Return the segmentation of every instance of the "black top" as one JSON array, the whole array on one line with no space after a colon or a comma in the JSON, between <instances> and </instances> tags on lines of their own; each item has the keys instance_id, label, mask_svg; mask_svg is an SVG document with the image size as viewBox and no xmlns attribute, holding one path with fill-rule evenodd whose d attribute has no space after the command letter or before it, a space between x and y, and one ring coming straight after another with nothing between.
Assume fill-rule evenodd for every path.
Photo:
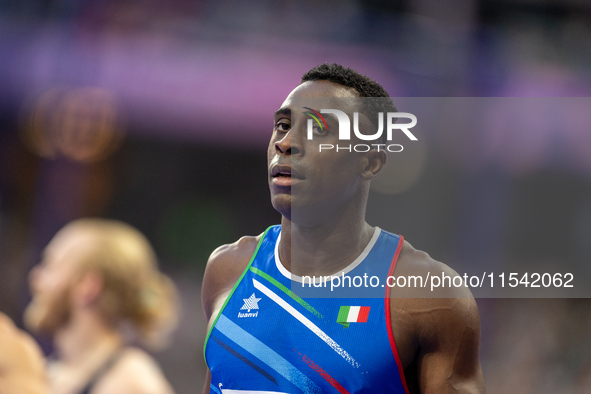
<instances>
[{"instance_id":1,"label":"black top","mask_svg":"<svg viewBox=\"0 0 591 394\"><path fill-rule=\"evenodd\" d=\"M95 385L108 371L112 369L123 354L123 349L119 349L112 354L95 372L91 377L86 385L78 394L89 394L92 390Z\"/></svg>"}]
</instances>

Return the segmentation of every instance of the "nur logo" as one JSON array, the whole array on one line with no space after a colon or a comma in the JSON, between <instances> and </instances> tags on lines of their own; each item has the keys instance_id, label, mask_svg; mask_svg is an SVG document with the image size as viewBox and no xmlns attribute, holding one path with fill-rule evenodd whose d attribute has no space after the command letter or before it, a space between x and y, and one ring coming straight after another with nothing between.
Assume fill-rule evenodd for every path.
<instances>
[{"instance_id":1,"label":"nur logo","mask_svg":"<svg viewBox=\"0 0 591 394\"><path fill-rule=\"evenodd\" d=\"M303 113L310 117L307 121L307 139L312 141L314 134L314 128L318 127L323 133L328 131L327 123L322 114L331 114L338 122L338 141L350 141L352 136L351 129L353 129L353 133L359 140L376 142L381 139L385 131L387 141L391 141L395 130L402 131L409 140L413 141L417 141L416 137L409 129L413 127L417 124L417 120L416 116L410 113L396 112L378 113L378 130L372 134L364 134L360 131L359 124L359 112L353 112L353 123L345 112L335 109L321 109L318 111L308 107L302 107L308 111ZM403 146L399 144L376 143L370 144L341 145L327 144L323 143L319 145L319 151L336 149L337 153L340 150L360 152L367 152L371 149L384 150L390 152L402 152ZM395 123L398 118L405 118L410 120L410 122L401 124Z\"/></svg>"},{"instance_id":2,"label":"nur logo","mask_svg":"<svg viewBox=\"0 0 591 394\"><path fill-rule=\"evenodd\" d=\"M341 306L338 315L337 319L337 323L342 324L344 328L348 328L350 323L363 323L367 322L368 317L370 309L370 306Z\"/></svg>"},{"instance_id":3,"label":"nur logo","mask_svg":"<svg viewBox=\"0 0 591 394\"><path fill-rule=\"evenodd\" d=\"M257 298L254 293L249 297L250 298L244 299L243 298L244 304L241 308L241 310L247 310L247 312L245 313L239 312L238 315L239 318L250 317L256 317L258 316L258 312L259 306L258 308L258 303L261 299L262 298ZM250 311L254 309L257 309L255 313Z\"/></svg>"}]
</instances>

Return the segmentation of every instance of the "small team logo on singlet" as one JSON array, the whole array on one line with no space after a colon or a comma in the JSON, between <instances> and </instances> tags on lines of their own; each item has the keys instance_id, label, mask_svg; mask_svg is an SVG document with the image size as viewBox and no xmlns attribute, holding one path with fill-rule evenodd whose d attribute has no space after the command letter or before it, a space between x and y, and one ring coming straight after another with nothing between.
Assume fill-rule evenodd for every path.
<instances>
[{"instance_id":1,"label":"small team logo on singlet","mask_svg":"<svg viewBox=\"0 0 591 394\"><path fill-rule=\"evenodd\" d=\"M337 318L337 323L342 324L344 328L348 328L350 323L363 323L367 322L368 314L369 316L370 306L341 306Z\"/></svg>"},{"instance_id":2,"label":"small team logo on singlet","mask_svg":"<svg viewBox=\"0 0 591 394\"><path fill-rule=\"evenodd\" d=\"M244 304L240 310L245 310L248 312L239 312L238 315L239 318L250 317L256 317L258 316L258 312L259 306L258 308L258 303L261 299L262 298L257 298L254 293L248 298L244 299L243 298ZM255 312L251 312L251 310L253 310L256 309L257 311Z\"/></svg>"}]
</instances>

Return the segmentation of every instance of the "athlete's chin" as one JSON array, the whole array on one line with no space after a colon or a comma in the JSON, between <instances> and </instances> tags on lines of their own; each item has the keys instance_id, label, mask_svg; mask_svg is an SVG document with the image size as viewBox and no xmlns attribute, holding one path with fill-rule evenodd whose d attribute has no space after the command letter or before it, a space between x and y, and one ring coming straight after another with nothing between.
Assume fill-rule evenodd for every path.
<instances>
[{"instance_id":1,"label":"athlete's chin","mask_svg":"<svg viewBox=\"0 0 591 394\"><path fill-rule=\"evenodd\" d=\"M25 327L32 332L39 334L44 334L51 335L68 320L69 313L68 313L67 308L53 308L49 305L38 302L32 301L25 310L23 320Z\"/></svg>"},{"instance_id":2,"label":"athlete's chin","mask_svg":"<svg viewBox=\"0 0 591 394\"><path fill-rule=\"evenodd\" d=\"M31 302L25 310L23 317L23 322L26 328L30 331L36 333L46 333L49 325L47 321L47 316L48 314L45 307L34 302Z\"/></svg>"},{"instance_id":3,"label":"athlete's chin","mask_svg":"<svg viewBox=\"0 0 591 394\"><path fill-rule=\"evenodd\" d=\"M271 201L272 199L272 204L275 210L279 212L283 217L290 219L291 215L291 211L292 201L290 194L279 194L273 195L272 193Z\"/></svg>"}]
</instances>

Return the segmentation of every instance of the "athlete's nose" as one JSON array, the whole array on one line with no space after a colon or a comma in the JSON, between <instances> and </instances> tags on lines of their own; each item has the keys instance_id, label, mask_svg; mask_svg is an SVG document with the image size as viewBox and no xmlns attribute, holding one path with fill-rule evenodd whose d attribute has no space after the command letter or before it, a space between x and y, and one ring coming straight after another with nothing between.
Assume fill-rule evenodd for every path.
<instances>
[{"instance_id":1,"label":"athlete's nose","mask_svg":"<svg viewBox=\"0 0 591 394\"><path fill-rule=\"evenodd\" d=\"M287 156L300 154L301 148L298 143L295 142L292 137L292 129L284 135L282 139L278 140L275 144L275 148L277 152Z\"/></svg>"},{"instance_id":2,"label":"athlete's nose","mask_svg":"<svg viewBox=\"0 0 591 394\"><path fill-rule=\"evenodd\" d=\"M38 287L39 282L41 274L41 268L37 263L31 270L28 275L28 279L29 287L30 289L34 289Z\"/></svg>"}]
</instances>

